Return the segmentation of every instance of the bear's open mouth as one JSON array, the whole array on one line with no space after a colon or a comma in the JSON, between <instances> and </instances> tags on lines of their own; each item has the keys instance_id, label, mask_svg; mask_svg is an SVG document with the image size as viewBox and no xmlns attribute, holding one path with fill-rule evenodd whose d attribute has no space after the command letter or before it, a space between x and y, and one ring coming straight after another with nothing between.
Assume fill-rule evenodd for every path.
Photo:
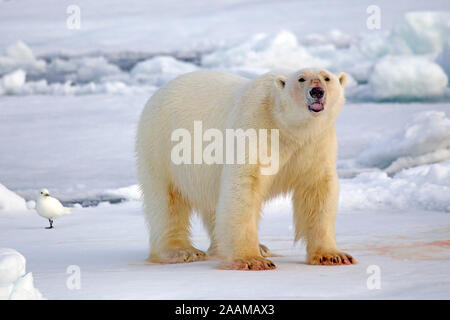
<instances>
[{"instance_id":1,"label":"bear's open mouth","mask_svg":"<svg viewBox=\"0 0 450 320\"><path fill-rule=\"evenodd\" d=\"M309 105L308 106L309 111L317 113L323 111L324 109L323 103L319 101L317 102L315 102Z\"/></svg>"},{"instance_id":2,"label":"bear's open mouth","mask_svg":"<svg viewBox=\"0 0 450 320\"><path fill-rule=\"evenodd\" d=\"M316 113L318 113L324 110L324 100L325 92L323 88L319 87L312 87L308 92L307 102L309 111Z\"/></svg>"}]
</instances>

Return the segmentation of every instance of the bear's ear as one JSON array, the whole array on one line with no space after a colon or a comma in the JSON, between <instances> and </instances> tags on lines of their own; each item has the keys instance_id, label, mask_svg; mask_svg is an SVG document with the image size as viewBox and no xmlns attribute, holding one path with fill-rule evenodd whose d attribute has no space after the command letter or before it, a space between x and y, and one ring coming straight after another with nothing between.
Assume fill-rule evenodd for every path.
<instances>
[{"instance_id":1,"label":"bear's ear","mask_svg":"<svg viewBox=\"0 0 450 320\"><path fill-rule=\"evenodd\" d=\"M339 72L338 78L340 83L342 87L346 87L345 86L347 82L347 77L346 73L342 72L340 74Z\"/></svg>"},{"instance_id":2,"label":"bear's ear","mask_svg":"<svg viewBox=\"0 0 450 320\"><path fill-rule=\"evenodd\" d=\"M285 87L287 79L283 76L277 76L275 80L275 83L278 88L282 90Z\"/></svg>"}]
</instances>

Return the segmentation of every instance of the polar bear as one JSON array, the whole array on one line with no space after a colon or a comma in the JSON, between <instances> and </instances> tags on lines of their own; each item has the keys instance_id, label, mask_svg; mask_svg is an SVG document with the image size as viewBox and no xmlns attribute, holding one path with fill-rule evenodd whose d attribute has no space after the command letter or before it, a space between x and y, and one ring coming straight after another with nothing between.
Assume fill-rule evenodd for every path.
<instances>
[{"instance_id":1,"label":"polar bear","mask_svg":"<svg viewBox=\"0 0 450 320\"><path fill-rule=\"evenodd\" d=\"M344 102L345 73L335 75L326 70L318 69L304 69L299 71L273 71L252 80L227 73L211 71L198 71L182 75L163 86L151 97L144 108L138 126L136 141L137 174L142 193L146 218L150 234L150 261L161 263L177 263L203 260L210 256L216 256L222 260L223 268L242 270L265 270L275 268L275 264L268 258L270 251L258 241L258 221L263 203L280 194L292 193L295 228L295 240L303 239L306 244L308 264L353 264L357 261L350 255L339 250L335 241L335 224L338 202L338 178L336 168L337 143L334 124ZM273 174L261 174L261 162L237 164L174 163L171 152L174 147L173 132L181 128L193 134L195 121L201 121L203 128L213 128L222 131L232 128L276 129L278 133L278 171ZM207 254L195 248L190 241L190 216L193 211L199 213L209 234L211 243Z\"/></svg>"}]
</instances>

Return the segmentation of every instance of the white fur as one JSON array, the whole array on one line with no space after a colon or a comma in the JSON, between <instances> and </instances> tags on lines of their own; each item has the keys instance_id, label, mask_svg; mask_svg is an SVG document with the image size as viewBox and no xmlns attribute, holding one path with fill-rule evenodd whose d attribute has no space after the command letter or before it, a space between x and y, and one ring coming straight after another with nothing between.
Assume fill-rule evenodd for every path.
<instances>
[{"instance_id":1,"label":"white fur","mask_svg":"<svg viewBox=\"0 0 450 320\"><path fill-rule=\"evenodd\" d=\"M189 215L194 210L200 213L211 239L210 255L217 254L225 260L225 266L236 269L271 269L275 264L262 256L257 233L258 219L263 202L281 193L293 192L294 218L296 225L296 239L304 238L307 244L308 262L313 263L328 261L344 262L348 255L338 250L333 236L338 195L338 184L335 163L337 148L334 126L334 122L344 102L345 73L336 76L325 70L309 69L296 72L283 71L271 72L253 80L219 72L195 72L183 75L171 81L156 92L146 104L139 123L136 144L138 177L143 193L146 216L150 232L151 260L159 262L186 262L205 259L204 253L192 247L189 237ZM182 127L192 132L195 120L203 121L203 129L216 128L223 131L227 129L280 129L280 169L276 175L264 176L260 174L258 164L232 165L208 164L190 165L175 165L170 158L172 146L171 132ZM308 110L306 103L307 92L313 79L318 79L326 92L325 110L318 114L314 114ZM299 76L308 79L302 83L298 82Z\"/></svg>"}]
</instances>

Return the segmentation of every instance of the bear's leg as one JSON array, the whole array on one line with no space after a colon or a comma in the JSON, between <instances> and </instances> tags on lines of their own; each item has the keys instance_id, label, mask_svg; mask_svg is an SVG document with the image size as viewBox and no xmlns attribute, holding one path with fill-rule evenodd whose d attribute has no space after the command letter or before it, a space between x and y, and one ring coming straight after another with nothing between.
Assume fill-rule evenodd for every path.
<instances>
[{"instance_id":1,"label":"bear's leg","mask_svg":"<svg viewBox=\"0 0 450 320\"><path fill-rule=\"evenodd\" d=\"M229 180L223 186L217 207L215 233L217 240L219 256L225 260L225 268L239 270L265 270L274 269L275 265L271 260L264 258L261 252L258 237L258 232L257 228L261 206L262 198L261 194L263 189L258 172L253 172L243 171L242 168L235 168L228 167L224 175Z\"/></svg>"},{"instance_id":2,"label":"bear's leg","mask_svg":"<svg viewBox=\"0 0 450 320\"><path fill-rule=\"evenodd\" d=\"M217 243L216 237L214 232L215 224L215 212L200 211L200 215L203 223L208 233L210 240L210 245L206 253L210 256L216 256L218 252Z\"/></svg>"},{"instance_id":3,"label":"bear's leg","mask_svg":"<svg viewBox=\"0 0 450 320\"><path fill-rule=\"evenodd\" d=\"M306 241L307 251L307 263L312 264L332 265L349 264L353 264L357 262L352 256L339 250L335 241L335 225L338 201L338 185L337 176L334 172L318 178L313 182L306 185L299 184L294 191L293 200L296 241L302 238Z\"/></svg>"},{"instance_id":4,"label":"bear's leg","mask_svg":"<svg viewBox=\"0 0 450 320\"><path fill-rule=\"evenodd\" d=\"M214 227L215 223L214 222L214 218L215 214L213 213L202 213L201 215L203 222L203 223L207 230L210 238L210 245L207 251L208 255L213 257L218 255L218 247L216 238L214 234ZM260 252L263 257L271 257L275 256L270 250L268 247L262 244L259 244Z\"/></svg>"},{"instance_id":5,"label":"bear's leg","mask_svg":"<svg viewBox=\"0 0 450 320\"><path fill-rule=\"evenodd\" d=\"M206 254L192 246L189 233L191 208L190 204L186 202L178 191L171 187L167 187L163 180L154 177L142 185L143 191L146 217L150 232L150 245L151 249L149 261L161 263L175 263L192 262L206 259Z\"/></svg>"},{"instance_id":6,"label":"bear's leg","mask_svg":"<svg viewBox=\"0 0 450 320\"><path fill-rule=\"evenodd\" d=\"M263 244L260 243L259 246L260 252L263 257L275 257L278 255L273 254L268 247Z\"/></svg>"}]
</instances>

